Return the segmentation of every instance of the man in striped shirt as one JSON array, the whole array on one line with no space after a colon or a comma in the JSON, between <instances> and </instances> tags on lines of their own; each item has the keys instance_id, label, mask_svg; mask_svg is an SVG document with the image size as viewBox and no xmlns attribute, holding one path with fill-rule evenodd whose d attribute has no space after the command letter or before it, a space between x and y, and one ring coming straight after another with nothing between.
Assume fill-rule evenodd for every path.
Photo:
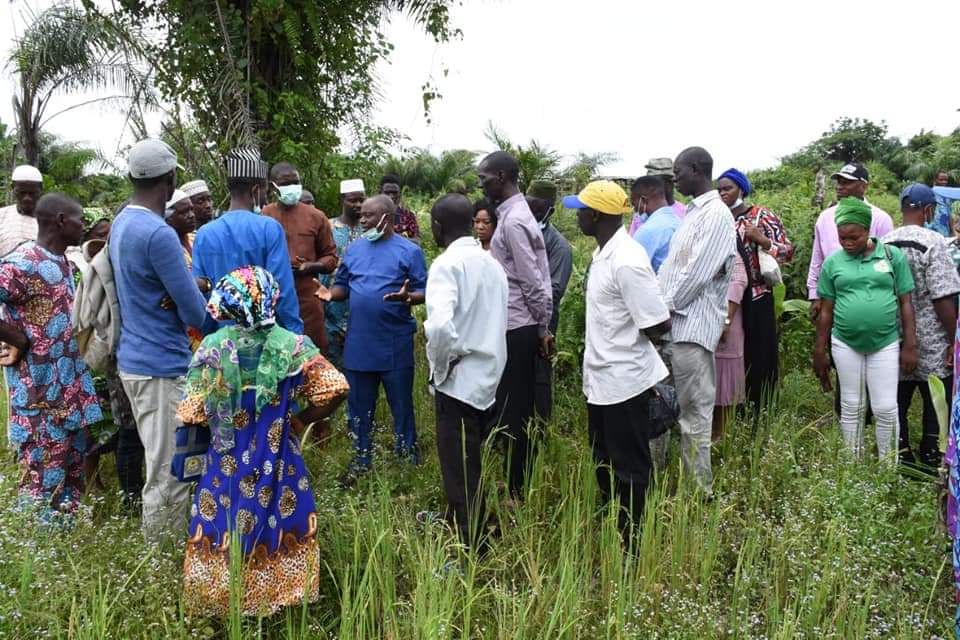
<instances>
[{"instance_id":1,"label":"man in striped shirt","mask_svg":"<svg viewBox=\"0 0 960 640\"><path fill-rule=\"evenodd\" d=\"M685 470L693 475L698 485L708 496L712 495L711 426L715 392L714 353L726 321L727 309L726 295L736 248L734 222L730 210L722 201L712 182L713 160L707 151L697 146L683 151L675 161L676 182L679 192L692 198L682 223L672 238L669 254L658 273L661 290L672 317L671 340L668 351L681 410L679 420L681 431L682 459Z\"/></svg>"}]
</instances>

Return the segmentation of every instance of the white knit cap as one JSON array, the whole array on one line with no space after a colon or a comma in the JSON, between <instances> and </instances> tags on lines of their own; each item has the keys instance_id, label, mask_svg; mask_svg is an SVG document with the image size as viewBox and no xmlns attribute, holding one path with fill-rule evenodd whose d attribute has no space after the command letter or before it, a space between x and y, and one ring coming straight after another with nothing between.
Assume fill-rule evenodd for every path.
<instances>
[{"instance_id":1,"label":"white knit cap","mask_svg":"<svg viewBox=\"0 0 960 640\"><path fill-rule=\"evenodd\" d=\"M176 189L171 198L166 204L164 218L167 219L175 212L175 205L184 200L189 200L189 196L183 191L179 189Z\"/></svg>"},{"instance_id":2,"label":"white knit cap","mask_svg":"<svg viewBox=\"0 0 960 640\"><path fill-rule=\"evenodd\" d=\"M25 182L42 183L43 179L42 175L38 169L30 165L20 165L15 168L11 178L12 182Z\"/></svg>"},{"instance_id":3,"label":"white knit cap","mask_svg":"<svg viewBox=\"0 0 960 640\"><path fill-rule=\"evenodd\" d=\"M365 193L365 189L363 181L360 179L341 180L340 187L340 191L341 195L351 193L357 193L355 192Z\"/></svg>"},{"instance_id":4,"label":"white knit cap","mask_svg":"<svg viewBox=\"0 0 960 640\"><path fill-rule=\"evenodd\" d=\"M191 197L205 193L209 194L210 192L208 186L204 180L193 180L182 185L180 188L187 196Z\"/></svg>"}]
</instances>

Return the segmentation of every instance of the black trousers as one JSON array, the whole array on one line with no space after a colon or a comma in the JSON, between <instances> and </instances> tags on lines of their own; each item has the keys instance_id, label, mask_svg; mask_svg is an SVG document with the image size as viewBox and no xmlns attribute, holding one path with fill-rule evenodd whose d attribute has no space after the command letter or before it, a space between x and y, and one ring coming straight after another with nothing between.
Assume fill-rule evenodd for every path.
<instances>
[{"instance_id":1,"label":"black trousers","mask_svg":"<svg viewBox=\"0 0 960 640\"><path fill-rule=\"evenodd\" d=\"M596 471L597 481L605 503L617 497L620 503L618 521L625 540L630 540L631 524L635 530L639 529L645 504L646 492L652 480L652 462L649 444L650 429L648 423L648 391L624 402L613 405L598 405L588 404L588 431L594 460L597 466Z\"/></svg>"},{"instance_id":2,"label":"black trousers","mask_svg":"<svg viewBox=\"0 0 960 640\"><path fill-rule=\"evenodd\" d=\"M919 390L923 402L922 415L922 433L919 452L921 460L926 463L939 464L939 425L935 411L928 382L924 381L906 381L900 380L898 387L899 438L899 450L902 452L911 450L910 443L908 417L909 410L915 391ZM951 403L953 377L943 378L947 406L950 407Z\"/></svg>"},{"instance_id":3,"label":"black trousers","mask_svg":"<svg viewBox=\"0 0 960 640\"><path fill-rule=\"evenodd\" d=\"M754 412L759 412L771 398L776 388L779 375L777 327L773 294L768 293L752 301L743 317L745 339L744 344L744 360L746 375L746 390L747 398Z\"/></svg>"},{"instance_id":4,"label":"black trousers","mask_svg":"<svg viewBox=\"0 0 960 640\"><path fill-rule=\"evenodd\" d=\"M472 546L478 541L485 522L485 506L480 486L482 470L482 449L489 417L489 411L480 410L436 390L435 397L437 444L442 479L447 501L446 518L457 531L463 543Z\"/></svg>"},{"instance_id":5,"label":"black trousers","mask_svg":"<svg viewBox=\"0 0 960 640\"><path fill-rule=\"evenodd\" d=\"M506 336L507 346L507 363L496 394L496 423L504 426L507 440L506 472L510 491L516 497L521 497L528 469L531 465L534 452L534 444L531 435L535 401L536 362L538 358L539 339L537 327L532 325L508 331Z\"/></svg>"}]
</instances>

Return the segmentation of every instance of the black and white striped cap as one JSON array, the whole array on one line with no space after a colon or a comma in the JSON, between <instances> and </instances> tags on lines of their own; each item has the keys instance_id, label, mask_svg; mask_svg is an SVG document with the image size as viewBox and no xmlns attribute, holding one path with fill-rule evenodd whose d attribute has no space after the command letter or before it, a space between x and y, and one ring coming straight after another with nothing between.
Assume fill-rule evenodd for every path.
<instances>
[{"instance_id":1,"label":"black and white striped cap","mask_svg":"<svg viewBox=\"0 0 960 640\"><path fill-rule=\"evenodd\" d=\"M266 180L268 176L268 163L262 160L258 149L250 147L236 148L226 156L226 171L228 179Z\"/></svg>"}]
</instances>

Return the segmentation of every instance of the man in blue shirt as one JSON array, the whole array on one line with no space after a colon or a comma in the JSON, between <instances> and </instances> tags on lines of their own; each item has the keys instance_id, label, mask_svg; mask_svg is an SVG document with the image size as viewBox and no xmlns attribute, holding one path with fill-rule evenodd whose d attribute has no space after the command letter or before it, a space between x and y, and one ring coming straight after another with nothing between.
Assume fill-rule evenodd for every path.
<instances>
[{"instance_id":1,"label":"man in blue shirt","mask_svg":"<svg viewBox=\"0 0 960 640\"><path fill-rule=\"evenodd\" d=\"M348 299L350 322L344 345L344 372L350 385L348 400L348 418L355 440L356 456L343 483L349 486L360 472L368 470L371 460L371 427L381 382L393 417L397 455L417 460L415 420L413 407L414 337L416 322L411 313L411 305L423 304L427 275L424 256L420 248L393 231L393 216L396 206L388 196L378 195L365 201L361 207L360 224L365 231L362 237L348 246L331 289L319 288L318 295L321 299L338 301Z\"/></svg>"},{"instance_id":2,"label":"man in blue shirt","mask_svg":"<svg viewBox=\"0 0 960 640\"><path fill-rule=\"evenodd\" d=\"M277 318L280 325L289 331L300 334L304 333L284 229L277 221L267 216L259 216L261 206L266 203L268 167L256 149L242 148L230 153L226 159L227 179L230 196L229 210L199 230L193 244L193 275L205 277L214 283L234 269L249 265L259 266L271 272L279 284L281 293L277 306ZM210 334L220 327L209 317L202 328L205 334Z\"/></svg>"},{"instance_id":3,"label":"man in blue shirt","mask_svg":"<svg viewBox=\"0 0 960 640\"><path fill-rule=\"evenodd\" d=\"M163 220L165 207L176 186L177 155L163 141L148 139L134 145L127 160L134 195L113 223L108 247L120 309L121 321L117 358L120 380L129 399L145 453L146 477L142 493L144 534L148 541L158 541L168 536L182 534L190 496L190 485L176 481L169 468L174 450L175 416L183 391L183 382L191 357L186 330L188 326L200 327L206 317L205 300L188 269L176 231ZM175 308L165 308L161 302L168 297Z\"/></svg>"},{"instance_id":4,"label":"man in blue shirt","mask_svg":"<svg viewBox=\"0 0 960 640\"><path fill-rule=\"evenodd\" d=\"M659 268L668 255L671 240L681 221L668 203L666 197L666 186L660 176L643 176L634 181L631 192L639 196L638 210L647 215L646 221L634 234L633 239L644 247L650 259L654 272L659 272Z\"/></svg>"}]
</instances>

